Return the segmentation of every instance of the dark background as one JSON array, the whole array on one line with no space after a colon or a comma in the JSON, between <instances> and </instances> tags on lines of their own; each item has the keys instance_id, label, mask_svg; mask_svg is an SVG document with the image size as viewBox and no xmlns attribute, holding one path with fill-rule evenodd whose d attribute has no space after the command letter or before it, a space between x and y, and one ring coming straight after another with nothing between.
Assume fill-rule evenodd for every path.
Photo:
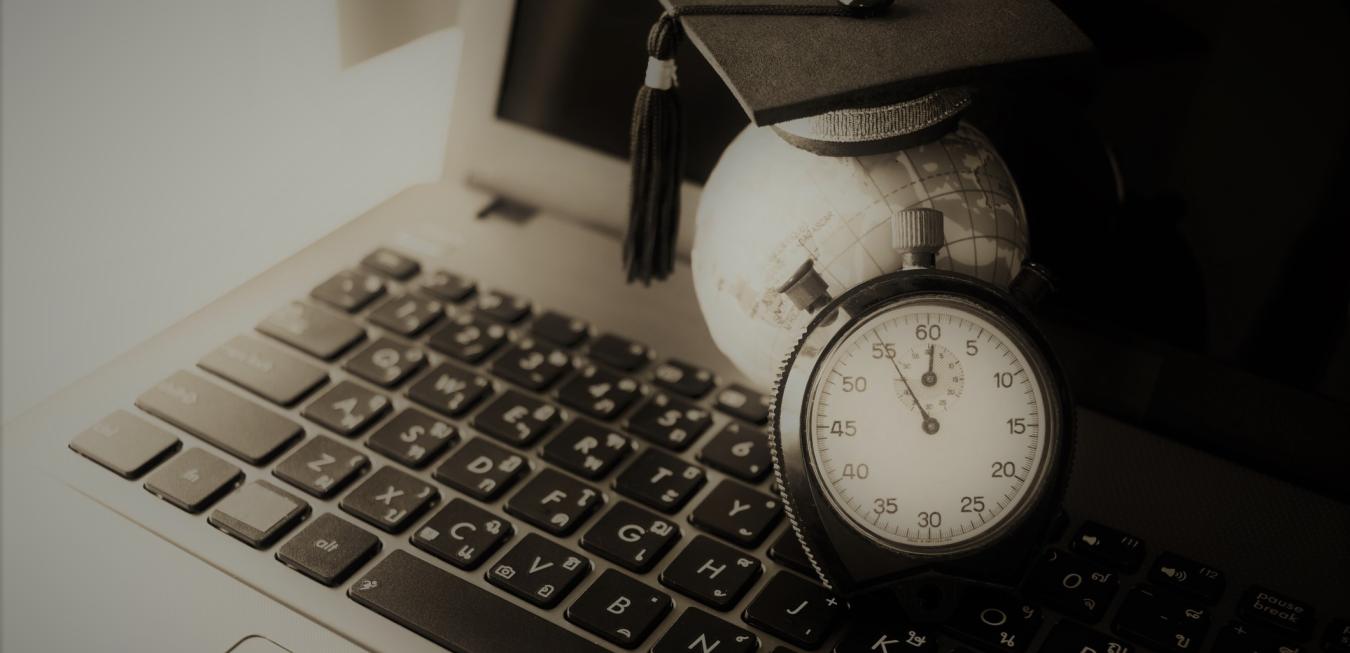
<instances>
[{"instance_id":1,"label":"dark background","mask_svg":"<svg viewBox=\"0 0 1350 653\"><path fill-rule=\"evenodd\" d=\"M1096 43L1100 56L1092 75L1019 81L1014 89L986 87L968 119L985 129L998 144L1024 194L1032 229L1033 256L1055 270L1062 288L1058 305L1114 338L1176 347L1350 405L1350 240L1344 185L1350 176L1345 154L1350 113L1350 24L1345 3L1329 0L1288 3L1197 3L1064 0L1058 3ZM645 39L660 9L657 2L523 0L519 6L499 113L510 120L625 158L632 101L646 68ZM681 97L686 109L687 177L703 182L726 143L747 123L734 99L691 45L681 49L678 70Z\"/></svg>"}]
</instances>

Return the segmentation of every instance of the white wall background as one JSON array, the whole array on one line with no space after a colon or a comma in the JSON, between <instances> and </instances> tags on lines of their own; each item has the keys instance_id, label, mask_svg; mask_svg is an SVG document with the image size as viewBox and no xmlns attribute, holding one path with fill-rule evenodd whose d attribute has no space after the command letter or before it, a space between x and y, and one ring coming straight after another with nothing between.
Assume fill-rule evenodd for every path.
<instances>
[{"instance_id":1,"label":"white wall background","mask_svg":"<svg viewBox=\"0 0 1350 653\"><path fill-rule=\"evenodd\" d=\"M4 145L0 168L0 417L11 417L313 240L412 184L436 179L440 174L458 51L457 30L440 30L369 58L369 43L352 44L352 18L364 24L373 7L394 7L402 3L353 0L118 1L4 0L0 17L0 142Z\"/></svg>"}]
</instances>

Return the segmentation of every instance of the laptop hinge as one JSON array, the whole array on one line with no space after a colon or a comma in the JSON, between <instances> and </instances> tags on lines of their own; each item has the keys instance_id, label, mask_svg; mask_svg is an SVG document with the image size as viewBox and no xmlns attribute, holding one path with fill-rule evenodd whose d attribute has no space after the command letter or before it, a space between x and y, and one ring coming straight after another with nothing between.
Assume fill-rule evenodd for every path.
<instances>
[{"instance_id":1,"label":"laptop hinge","mask_svg":"<svg viewBox=\"0 0 1350 653\"><path fill-rule=\"evenodd\" d=\"M496 196L479 210L475 216L479 219L504 219L519 223L526 222L539 212L536 207L510 199L504 196Z\"/></svg>"}]
</instances>

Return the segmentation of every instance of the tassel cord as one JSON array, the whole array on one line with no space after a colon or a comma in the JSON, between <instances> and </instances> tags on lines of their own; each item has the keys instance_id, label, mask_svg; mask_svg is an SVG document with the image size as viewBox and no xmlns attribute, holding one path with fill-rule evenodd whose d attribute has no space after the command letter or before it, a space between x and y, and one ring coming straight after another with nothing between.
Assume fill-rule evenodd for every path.
<instances>
[{"instance_id":1,"label":"tassel cord","mask_svg":"<svg viewBox=\"0 0 1350 653\"><path fill-rule=\"evenodd\" d=\"M676 90L674 60L682 35L680 19L685 16L740 15L863 17L869 13L841 5L711 4L693 4L674 8L662 14L649 33L647 43L649 62L647 80L637 95L630 132L631 183L629 224L623 250L623 260L629 282L640 281L645 285L664 279L673 271L680 210L680 193L684 155L684 144L681 132L681 106Z\"/></svg>"}]
</instances>

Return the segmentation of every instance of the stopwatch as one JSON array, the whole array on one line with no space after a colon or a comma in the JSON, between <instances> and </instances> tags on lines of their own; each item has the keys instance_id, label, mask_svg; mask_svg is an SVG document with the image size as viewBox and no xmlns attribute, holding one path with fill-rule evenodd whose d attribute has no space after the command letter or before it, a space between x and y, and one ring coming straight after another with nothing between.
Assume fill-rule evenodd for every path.
<instances>
[{"instance_id":1,"label":"stopwatch","mask_svg":"<svg viewBox=\"0 0 1350 653\"><path fill-rule=\"evenodd\" d=\"M1019 299L1033 293L1007 292L974 278L933 269L934 254L943 245L942 214L930 208L900 211L893 220L893 245L900 251L904 269L872 279L831 300L809 261L780 288L795 304L816 314L779 372L774 401L773 438L777 483L798 537L824 583L844 595L880 588L896 588L910 611L939 612L950 608L964 583L1012 583L1036 548L1056 513L1067 478L1074 434L1070 393L1047 342ZM1038 267L1026 264L1011 288L1024 290L1045 279Z\"/></svg>"}]
</instances>

